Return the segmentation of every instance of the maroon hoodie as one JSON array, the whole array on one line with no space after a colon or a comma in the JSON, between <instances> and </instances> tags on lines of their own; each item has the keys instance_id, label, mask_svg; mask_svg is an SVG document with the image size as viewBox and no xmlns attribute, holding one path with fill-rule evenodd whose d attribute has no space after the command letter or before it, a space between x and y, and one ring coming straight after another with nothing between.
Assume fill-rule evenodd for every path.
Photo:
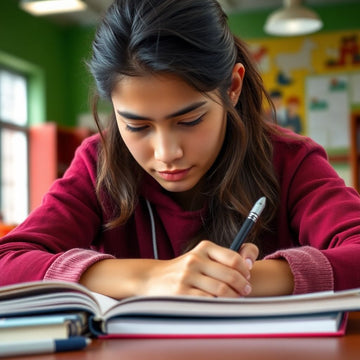
<instances>
[{"instance_id":1,"label":"maroon hoodie","mask_svg":"<svg viewBox=\"0 0 360 360\"><path fill-rule=\"evenodd\" d=\"M156 248L160 259L168 259L180 255L186 242L197 233L201 225L201 217L205 215L206 208L196 212L185 211L171 199L154 179L146 174L135 212L126 224L112 230L103 231L103 225L108 219L106 214L111 213L112 205L108 204L106 213L102 211L95 194L97 151L100 136L96 135L85 140L79 148L71 165L63 178L56 181L44 198L42 205L32 212L27 219L8 235L0 239L0 285L44 279L64 280L77 282L84 271L95 262L108 258L154 258L154 251L150 213L145 199L149 201L154 217L154 229L156 236ZM280 184L280 207L273 225L274 232L265 234L261 240L261 246L267 258L286 258L294 275L295 285L294 293L303 293L326 290L338 290L360 286L360 199L355 189L347 188L328 162L324 150L308 138L291 136L274 136L274 165Z\"/></svg>"}]
</instances>

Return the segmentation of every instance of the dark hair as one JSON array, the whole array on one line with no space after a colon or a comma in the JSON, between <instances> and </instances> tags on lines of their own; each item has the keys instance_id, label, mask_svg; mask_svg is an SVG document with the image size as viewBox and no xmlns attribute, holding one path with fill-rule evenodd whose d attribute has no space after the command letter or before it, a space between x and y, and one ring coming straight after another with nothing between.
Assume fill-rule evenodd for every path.
<instances>
[{"instance_id":1,"label":"dark hair","mask_svg":"<svg viewBox=\"0 0 360 360\"><path fill-rule=\"evenodd\" d=\"M272 163L272 145L269 135L273 129L265 119L263 108L264 95L270 101L244 42L233 36L228 27L226 15L215 0L116 0L110 7L98 28L93 45L93 55L89 63L90 70L94 77L99 96L109 100L115 84L125 76L139 76L151 73L168 73L180 77L197 90L204 93L218 89L227 115L227 129L223 147L216 162L207 174L209 206L209 217L204 220L204 236L218 243L226 245L230 242L255 200L261 196L268 197L267 207L260 225L266 226L274 216L277 207L278 187ZM142 171L130 154L122 140L113 113L113 118L104 134L100 154L97 189L100 201L106 193L117 205L112 221L107 226L113 227L123 223L131 216L136 206L138 183ZM234 108L228 96L233 67L238 62L242 63L246 71L239 100ZM96 121L100 129L95 98L93 110Z\"/></svg>"}]
</instances>

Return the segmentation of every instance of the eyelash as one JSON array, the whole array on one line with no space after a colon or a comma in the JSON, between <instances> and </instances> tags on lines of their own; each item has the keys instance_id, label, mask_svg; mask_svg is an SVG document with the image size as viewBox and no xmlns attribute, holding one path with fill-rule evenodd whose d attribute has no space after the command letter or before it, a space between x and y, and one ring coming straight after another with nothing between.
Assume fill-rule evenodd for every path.
<instances>
[{"instance_id":1,"label":"eyelash","mask_svg":"<svg viewBox=\"0 0 360 360\"><path fill-rule=\"evenodd\" d=\"M199 118L193 121L187 122L181 122L178 124L188 127L192 127L197 125L201 123L203 119L203 117L199 117ZM148 128L148 126L133 127L127 124L126 125L126 130L136 133L136 132L140 132Z\"/></svg>"},{"instance_id":2,"label":"eyelash","mask_svg":"<svg viewBox=\"0 0 360 360\"><path fill-rule=\"evenodd\" d=\"M135 132L133 133L139 132L146 129L148 127L146 126L136 127L132 127L127 124L126 125L126 130L130 131L131 132Z\"/></svg>"},{"instance_id":3,"label":"eyelash","mask_svg":"<svg viewBox=\"0 0 360 360\"><path fill-rule=\"evenodd\" d=\"M180 124L185 126L189 126L190 127L195 126L202 122L203 118L202 116L197 119L193 121L187 122L181 122Z\"/></svg>"}]
</instances>

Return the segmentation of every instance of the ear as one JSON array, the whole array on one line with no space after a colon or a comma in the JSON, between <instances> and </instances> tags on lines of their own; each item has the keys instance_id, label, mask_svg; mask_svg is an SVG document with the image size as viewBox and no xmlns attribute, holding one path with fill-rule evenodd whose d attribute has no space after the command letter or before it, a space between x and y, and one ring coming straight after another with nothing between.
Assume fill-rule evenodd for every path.
<instances>
[{"instance_id":1,"label":"ear","mask_svg":"<svg viewBox=\"0 0 360 360\"><path fill-rule=\"evenodd\" d=\"M241 93L244 75L245 75L245 69L242 63L236 63L233 69L232 74L232 78L231 85L228 91L228 92L230 99L234 106L237 104L239 97Z\"/></svg>"}]
</instances>

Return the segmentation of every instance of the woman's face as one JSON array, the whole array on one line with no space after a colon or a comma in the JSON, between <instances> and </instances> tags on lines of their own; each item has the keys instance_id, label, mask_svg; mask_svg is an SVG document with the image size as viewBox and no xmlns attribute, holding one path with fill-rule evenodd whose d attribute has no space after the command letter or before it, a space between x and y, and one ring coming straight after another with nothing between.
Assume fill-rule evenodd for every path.
<instances>
[{"instance_id":1,"label":"woman's face","mask_svg":"<svg viewBox=\"0 0 360 360\"><path fill-rule=\"evenodd\" d=\"M143 169L149 174L166 190L179 193L191 190L196 186L213 164L218 155L223 144L226 128L226 113L216 92L211 92L205 95L195 90L180 78L168 74L162 75L138 77L126 77L118 82L112 93L112 100L120 133L131 154Z\"/></svg>"}]
</instances>

